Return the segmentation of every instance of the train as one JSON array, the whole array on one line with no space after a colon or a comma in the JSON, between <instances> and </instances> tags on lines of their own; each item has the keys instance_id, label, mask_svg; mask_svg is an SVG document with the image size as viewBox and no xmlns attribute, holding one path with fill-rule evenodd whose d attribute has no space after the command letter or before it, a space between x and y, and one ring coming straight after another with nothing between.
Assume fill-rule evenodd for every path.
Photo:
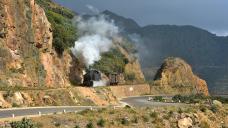
<instances>
[{"instance_id":1,"label":"train","mask_svg":"<svg viewBox=\"0 0 228 128\"><path fill-rule=\"evenodd\" d=\"M88 69L83 77L84 78L83 80L83 84L84 86L93 87L94 83L94 82L99 81L100 81L102 80L102 76L100 71L95 69L90 69L89 71ZM108 76L109 82L108 80L107 85L117 85L119 84L118 73L109 73Z\"/></svg>"},{"instance_id":2,"label":"train","mask_svg":"<svg viewBox=\"0 0 228 128\"><path fill-rule=\"evenodd\" d=\"M109 73L109 85L118 85L119 83L119 79L118 78L119 74L115 73Z\"/></svg>"}]
</instances>

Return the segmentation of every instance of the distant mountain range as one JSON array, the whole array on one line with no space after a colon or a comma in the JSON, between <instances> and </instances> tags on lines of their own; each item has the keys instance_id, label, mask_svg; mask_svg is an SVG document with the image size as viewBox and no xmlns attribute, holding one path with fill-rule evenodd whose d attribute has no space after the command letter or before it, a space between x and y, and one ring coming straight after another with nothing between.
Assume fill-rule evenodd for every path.
<instances>
[{"instance_id":1,"label":"distant mountain range","mask_svg":"<svg viewBox=\"0 0 228 128\"><path fill-rule=\"evenodd\" d=\"M201 77L206 80L209 86L210 92L215 94L222 93L228 93L228 37L220 37L205 30L193 26L185 25L187 26L165 25L150 25L142 27L137 24L134 20L123 17L109 11L105 11L101 13L109 17L109 18L114 20L116 25L121 29L121 33L130 39L136 44L144 73L147 79L149 80L153 79L154 75L164 59L171 56L175 57L179 57L185 59L188 63L192 65L194 71ZM84 17L89 17L88 15Z\"/></svg>"}]
</instances>

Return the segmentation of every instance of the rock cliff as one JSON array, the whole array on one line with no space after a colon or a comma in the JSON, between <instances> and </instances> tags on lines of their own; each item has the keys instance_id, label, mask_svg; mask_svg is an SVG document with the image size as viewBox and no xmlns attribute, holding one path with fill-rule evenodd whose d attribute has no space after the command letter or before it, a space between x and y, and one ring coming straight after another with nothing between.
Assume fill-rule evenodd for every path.
<instances>
[{"instance_id":1,"label":"rock cliff","mask_svg":"<svg viewBox=\"0 0 228 128\"><path fill-rule=\"evenodd\" d=\"M202 93L206 95L209 95L208 89L206 81L205 81L201 79L193 73L191 66L188 64L183 60L179 58L169 58L165 60L161 67L158 71L155 77L155 80L154 85L160 86L164 89L168 89L170 91L177 91L177 93L184 93L182 94L189 93Z\"/></svg>"},{"instance_id":2,"label":"rock cliff","mask_svg":"<svg viewBox=\"0 0 228 128\"><path fill-rule=\"evenodd\" d=\"M69 86L68 74L70 73L71 62L72 58L68 52L63 53L63 56L59 57L53 49L52 47L53 35L52 29L50 24L43 9L33 0L0 0L0 34L1 32L0 41L0 80L1 86L6 86L35 87L39 86L58 87L62 87Z\"/></svg>"}]
</instances>

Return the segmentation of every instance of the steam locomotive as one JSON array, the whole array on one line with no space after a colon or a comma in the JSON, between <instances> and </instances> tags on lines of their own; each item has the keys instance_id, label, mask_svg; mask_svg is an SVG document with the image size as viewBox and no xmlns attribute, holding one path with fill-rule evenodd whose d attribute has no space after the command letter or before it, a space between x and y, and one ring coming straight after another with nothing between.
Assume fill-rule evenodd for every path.
<instances>
[{"instance_id":1,"label":"steam locomotive","mask_svg":"<svg viewBox=\"0 0 228 128\"><path fill-rule=\"evenodd\" d=\"M92 87L94 84L94 82L102 80L101 72L97 70L93 69L91 70L87 70L85 75L84 76L83 85L90 87ZM118 85L119 81L118 78L118 74L116 73L111 73L108 75L109 81L107 84L110 85Z\"/></svg>"}]
</instances>

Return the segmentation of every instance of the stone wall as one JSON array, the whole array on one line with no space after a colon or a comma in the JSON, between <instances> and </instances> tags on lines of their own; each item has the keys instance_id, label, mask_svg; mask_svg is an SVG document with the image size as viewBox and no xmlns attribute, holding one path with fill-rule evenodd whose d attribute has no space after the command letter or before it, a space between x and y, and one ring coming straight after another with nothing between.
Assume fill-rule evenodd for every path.
<instances>
[{"instance_id":1,"label":"stone wall","mask_svg":"<svg viewBox=\"0 0 228 128\"><path fill-rule=\"evenodd\" d=\"M114 95L118 98L120 98L132 96L138 96L148 94L150 93L150 86L147 84L140 84L138 85L126 85L116 86L112 86L108 87L112 90L111 91L113 94Z\"/></svg>"}]
</instances>

